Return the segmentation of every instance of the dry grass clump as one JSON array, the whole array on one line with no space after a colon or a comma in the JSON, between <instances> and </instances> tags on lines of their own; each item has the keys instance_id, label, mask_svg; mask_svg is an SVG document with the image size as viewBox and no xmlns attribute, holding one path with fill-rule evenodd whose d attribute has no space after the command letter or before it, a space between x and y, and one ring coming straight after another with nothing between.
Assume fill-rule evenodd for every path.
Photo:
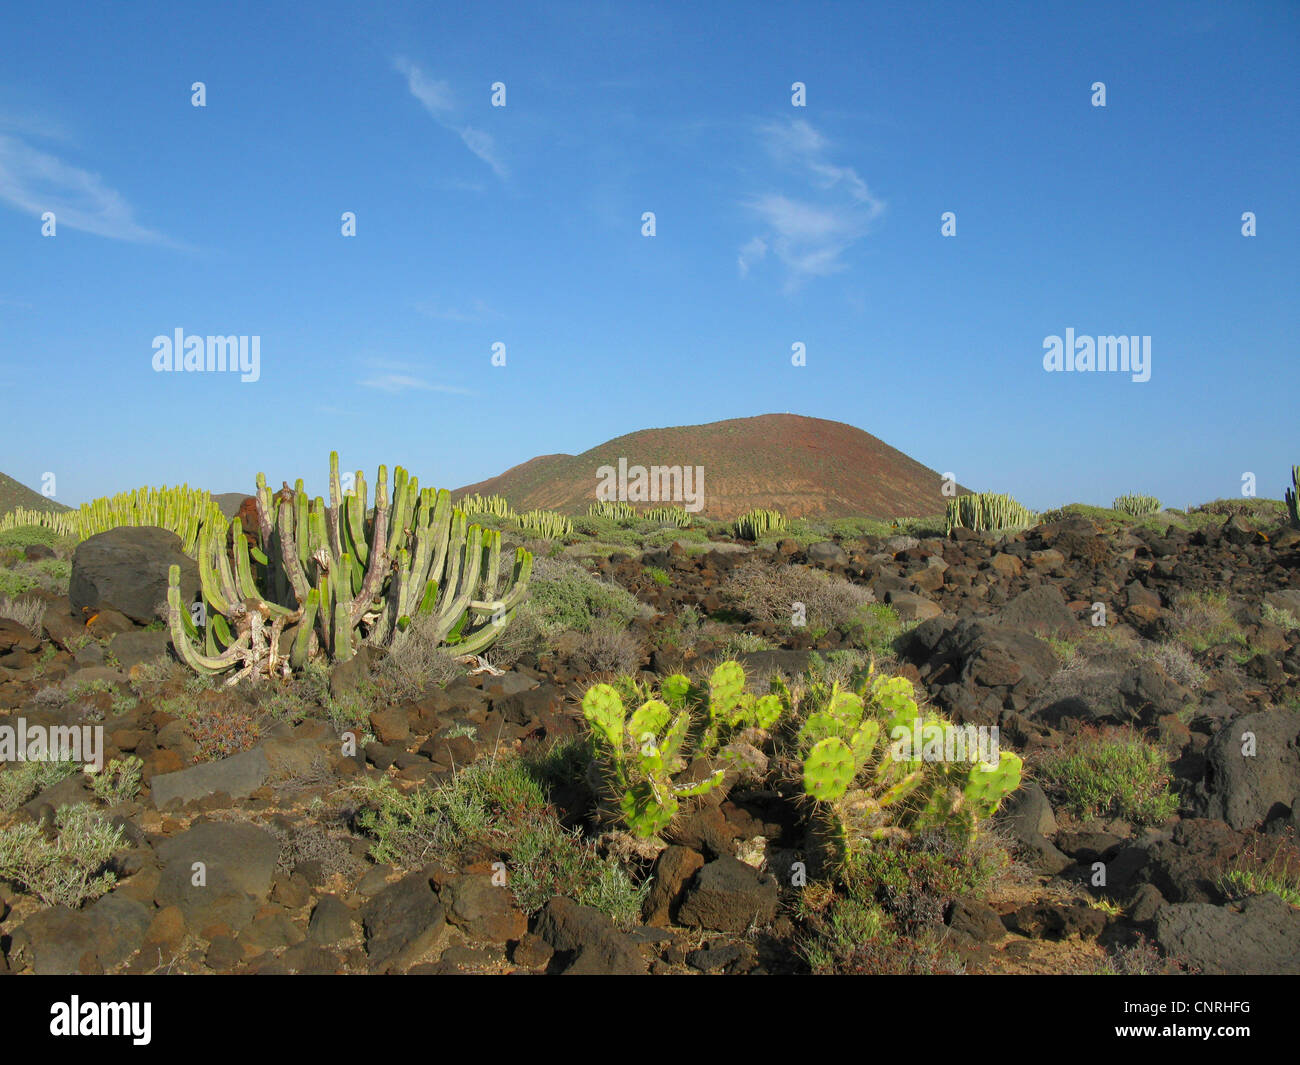
<instances>
[{"instance_id":1,"label":"dry grass clump","mask_svg":"<svg viewBox=\"0 0 1300 1065\"><path fill-rule=\"evenodd\" d=\"M777 622L789 626L799 603L804 604L807 626L814 629L847 626L859 620L862 609L876 601L870 589L824 571L796 565L780 565L751 559L735 568L719 589L722 597L760 622Z\"/></svg>"}]
</instances>

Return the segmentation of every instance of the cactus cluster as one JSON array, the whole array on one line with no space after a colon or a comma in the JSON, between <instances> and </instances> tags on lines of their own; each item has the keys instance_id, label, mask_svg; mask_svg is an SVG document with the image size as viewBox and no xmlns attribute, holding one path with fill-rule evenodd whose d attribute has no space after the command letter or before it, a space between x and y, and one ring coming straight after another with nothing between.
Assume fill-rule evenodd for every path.
<instances>
[{"instance_id":1,"label":"cactus cluster","mask_svg":"<svg viewBox=\"0 0 1300 1065\"><path fill-rule=\"evenodd\" d=\"M682 528L690 528L693 521L693 515L680 506L662 506L647 509L642 515L645 519Z\"/></svg>"},{"instance_id":2,"label":"cactus cluster","mask_svg":"<svg viewBox=\"0 0 1300 1065\"><path fill-rule=\"evenodd\" d=\"M50 529L61 537L73 536L77 534L76 513L67 511L56 512L30 509L19 506L0 517L0 533L18 528L35 526Z\"/></svg>"},{"instance_id":3,"label":"cactus cluster","mask_svg":"<svg viewBox=\"0 0 1300 1065\"><path fill-rule=\"evenodd\" d=\"M513 520L516 516L515 512L508 502L503 496L495 495L484 496L476 493L463 496L455 505L469 517L484 515L506 520Z\"/></svg>"},{"instance_id":4,"label":"cactus cluster","mask_svg":"<svg viewBox=\"0 0 1300 1065\"><path fill-rule=\"evenodd\" d=\"M913 686L905 677L887 677L871 671L856 690L812 689L810 709L798 734L803 790L817 805L844 853L850 852L864 841L940 829L970 835L1020 783L1022 762L1015 754L1001 752L996 766L972 762L925 761L921 751L890 742L900 729L905 736L922 727L947 724L932 716L928 720L916 704Z\"/></svg>"},{"instance_id":5,"label":"cactus cluster","mask_svg":"<svg viewBox=\"0 0 1300 1065\"><path fill-rule=\"evenodd\" d=\"M390 500L387 469L379 467L373 512L368 509L365 476L358 470L353 491L342 492L337 453L332 453L328 506L320 496L310 502L299 479L296 489L271 492L262 473L257 478L257 525L251 546L239 519L204 522L199 532L197 558L207 621L200 635L179 590L179 567L171 567L168 600L169 627L176 652L195 670L206 675L231 674L230 679L286 674L314 659L347 660L365 642L385 646L417 616L434 616L433 637L467 655L485 650L502 632L525 595L532 566L532 554L519 548L504 588L500 588L501 533L470 525L447 491L424 488L401 467L395 468Z\"/></svg>"},{"instance_id":6,"label":"cactus cluster","mask_svg":"<svg viewBox=\"0 0 1300 1065\"><path fill-rule=\"evenodd\" d=\"M1159 512L1161 508L1161 501L1155 497L1133 494L1128 494L1114 499L1112 509L1137 517L1148 516Z\"/></svg>"},{"instance_id":7,"label":"cactus cluster","mask_svg":"<svg viewBox=\"0 0 1300 1065\"><path fill-rule=\"evenodd\" d=\"M194 556L201 529L207 524L222 525L225 521L220 509L207 492L183 485L175 488L143 488L82 504L77 515L78 536L82 539L115 528L125 526L153 526L167 529L179 536L186 554Z\"/></svg>"},{"instance_id":8,"label":"cactus cluster","mask_svg":"<svg viewBox=\"0 0 1300 1065\"><path fill-rule=\"evenodd\" d=\"M588 517L607 519L618 521L630 521L636 518L636 511L631 505L623 501L611 500L601 500L590 505L588 509Z\"/></svg>"},{"instance_id":9,"label":"cactus cluster","mask_svg":"<svg viewBox=\"0 0 1300 1065\"><path fill-rule=\"evenodd\" d=\"M75 512L44 512L18 508L0 520L0 531L23 525L37 525L51 529L62 536L75 536L79 541L114 528L128 526L152 526L167 529L180 537L185 553L194 556L201 526L208 521L225 522L220 510L207 492L183 485L178 487L145 487L85 503Z\"/></svg>"},{"instance_id":10,"label":"cactus cluster","mask_svg":"<svg viewBox=\"0 0 1300 1065\"><path fill-rule=\"evenodd\" d=\"M702 707L707 721L700 742L700 750L707 755L719 754L726 759L736 758L740 751L730 747L734 742L745 738L755 730L761 733L769 733L775 728L788 704L788 695L779 685L766 695L756 696L746 691L746 680L743 668L737 661L727 661L717 666L710 677L707 690L707 704ZM677 695L685 706L687 700L701 701L699 691L684 688L685 678L679 675L666 680L664 686L665 699Z\"/></svg>"},{"instance_id":11,"label":"cactus cluster","mask_svg":"<svg viewBox=\"0 0 1300 1065\"><path fill-rule=\"evenodd\" d=\"M737 538L756 541L766 534L785 530L787 526L786 517L776 510L754 509L736 518L734 525L734 532Z\"/></svg>"},{"instance_id":12,"label":"cactus cluster","mask_svg":"<svg viewBox=\"0 0 1300 1065\"><path fill-rule=\"evenodd\" d=\"M979 532L994 530L1017 530L1026 528L1034 524L1036 515L1008 495L991 493L970 493L950 500L947 506L946 524L949 535L956 527Z\"/></svg>"},{"instance_id":13,"label":"cactus cluster","mask_svg":"<svg viewBox=\"0 0 1300 1065\"><path fill-rule=\"evenodd\" d=\"M1289 514L1291 525L1296 528L1300 528L1300 466L1292 466L1292 487L1285 490L1285 500Z\"/></svg>"},{"instance_id":14,"label":"cactus cluster","mask_svg":"<svg viewBox=\"0 0 1300 1065\"><path fill-rule=\"evenodd\" d=\"M757 697L745 691L744 671L737 662L725 662L714 670L706 690L697 689L680 673L663 679L658 698L648 698L629 716L619 690L608 684L597 684L587 691L581 705L617 801L618 812L631 834L647 840L667 828L684 798L705 794L723 783L725 768L714 768L699 780L675 780L688 765L687 750L699 756L729 762L744 761L746 749L764 741L788 706L779 693Z\"/></svg>"},{"instance_id":15,"label":"cactus cluster","mask_svg":"<svg viewBox=\"0 0 1300 1065\"><path fill-rule=\"evenodd\" d=\"M571 519L557 512L542 510L533 510L517 515L515 520L519 528L526 533L541 539L562 539L570 537L574 531Z\"/></svg>"}]
</instances>

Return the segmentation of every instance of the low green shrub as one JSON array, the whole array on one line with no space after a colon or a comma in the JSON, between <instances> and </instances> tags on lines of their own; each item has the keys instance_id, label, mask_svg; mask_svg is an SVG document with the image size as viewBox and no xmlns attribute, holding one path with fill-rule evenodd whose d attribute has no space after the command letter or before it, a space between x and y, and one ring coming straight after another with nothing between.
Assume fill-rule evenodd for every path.
<instances>
[{"instance_id":1,"label":"low green shrub","mask_svg":"<svg viewBox=\"0 0 1300 1065\"><path fill-rule=\"evenodd\" d=\"M1177 812L1178 801L1169 788L1171 777L1165 755L1159 746L1132 729L1102 730L1087 728L1070 738L1060 750L1043 755L1038 766L1043 782L1076 817L1084 820L1117 817L1139 825L1161 825Z\"/></svg>"},{"instance_id":2,"label":"low green shrub","mask_svg":"<svg viewBox=\"0 0 1300 1065\"><path fill-rule=\"evenodd\" d=\"M60 807L56 814L53 839L47 834L43 825L35 822L20 822L0 831L0 879L12 881L50 906L61 905L75 908L108 892L117 881L109 866L111 858L126 847L122 829L105 821L87 804Z\"/></svg>"}]
</instances>

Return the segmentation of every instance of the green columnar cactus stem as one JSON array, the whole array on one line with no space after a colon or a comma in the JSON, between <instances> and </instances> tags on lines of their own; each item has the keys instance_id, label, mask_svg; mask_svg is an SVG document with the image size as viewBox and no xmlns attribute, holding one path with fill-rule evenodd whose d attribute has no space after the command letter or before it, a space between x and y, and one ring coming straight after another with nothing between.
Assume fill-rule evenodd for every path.
<instances>
[{"instance_id":1,"label":"green columnar cactus stem","mask_svg":"<svg viewBox=\"0 0 1300 1065\"><path fill-rule=\"evenodd\" d=\"M1285 501L1288 509L1291 525L1296 528L1300 528L1300 464L1292 467L1292 487L1285 490Z\"/></svg>"}]
</instances>

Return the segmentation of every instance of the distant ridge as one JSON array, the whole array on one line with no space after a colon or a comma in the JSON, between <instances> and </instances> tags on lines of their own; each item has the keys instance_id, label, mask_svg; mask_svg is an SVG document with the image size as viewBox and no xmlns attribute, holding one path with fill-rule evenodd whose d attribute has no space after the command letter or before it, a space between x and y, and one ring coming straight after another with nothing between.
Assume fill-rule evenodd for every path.
<instances>
[{"instance_id":1,"label":"distant ridge","mask_svg":"<svg viewBox=\"0 0 1300 1065\"><path fill-rule=\"evenodd\" d=\"M504 495L516 510L540 508L581 515L595 501L599 467L617 467L620 457L630 465L704 467L704 517L727 520L755 507L775 508L792 517L918 517L938 514L946 508L939 474L862 430L843 423L791 414L767 414L691 426L640 430L611 440L578 455L554 454L535 457L493 478L455 490L454 498L473 492ZM958 494L970 491L957 485Z\"/></svg>"},{"instance_id":2,"label":"distant ridge","mask_svg":"<svg viewBox=\"0 0 1300 1065\"><path fill-rule=\"evenodd\" d=\"M59 512L71 509L66 506L44 496L5 474L0 473L0 517L21 506L31 510Z\"/></svg>"}]
</instances>

